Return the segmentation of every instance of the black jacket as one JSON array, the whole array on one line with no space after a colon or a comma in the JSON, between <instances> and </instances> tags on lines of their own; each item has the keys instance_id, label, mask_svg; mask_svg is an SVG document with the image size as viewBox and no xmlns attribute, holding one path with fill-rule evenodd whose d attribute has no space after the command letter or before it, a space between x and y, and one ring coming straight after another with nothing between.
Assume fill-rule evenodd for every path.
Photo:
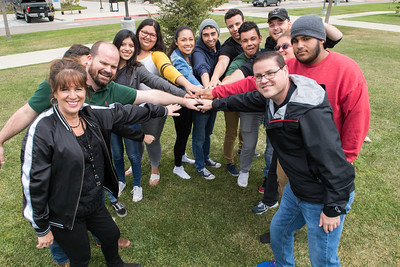
<instances>
[{"instance_id":1,"label":"black jacket","mask_svg":"<svg viewBox=\"0 0 400 267\"><path fill-rule=\"evenodd\" d=\"M56 106L55 106L40 114L29 127L22 143L21 155L23 198L23 214L36 230L38 236L43 236L50 231L50 225L71 230L73 227L80 197L85 170L85 165L82 150L76 139L72 130ZM104 180L103 187L117 197L118 193L118 182L111 159L110 138L112 129L123 124L142 123L152 118L164 116L168 113L166 108L158 105L147 104L143 107L130 105L112 104L109 108L104 107L90 106L85 104L79 113L86 123L86 131L90 131L95 138L101 143L104 157Z\"/></svg>"},{"instance_id":2,"label":"black jacket","mask_svg":"<svg viewBox=\"0 0 400 267\"><path fill-rule=\"evenodd\" d=\"M213 108L218 110L233 111L265 111L265 123L268 136L283 168L289 179L291 188L297 197L307 202L324 204L324 213L331 218L346 213L345 208L350 194L354 189L354 181L355 175L353 165L347 161L341 145L339 134L333 119L333 113L326 92L314 80L298 75L290 75L290 80L297 87L289 98L288 102L275 111L273 101L264 97L257 91L249 92L244 94L234 95L214 101Z\"/></svg>"}]
</instances>

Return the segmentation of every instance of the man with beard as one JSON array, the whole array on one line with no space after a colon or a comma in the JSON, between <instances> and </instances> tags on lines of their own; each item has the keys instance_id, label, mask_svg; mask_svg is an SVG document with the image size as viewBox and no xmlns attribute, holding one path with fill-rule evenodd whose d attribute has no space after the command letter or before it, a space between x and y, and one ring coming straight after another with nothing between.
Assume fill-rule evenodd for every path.
<instances>
[{"instance_id":1,"label":"man with beard","mask_svg":"<svg viewBox=\"0 0 400 267\"><path fill-rule=\"evenodd\" d=\"M274 52L268 51L257 55L254 61L254 79L257 85L257 91L248 92L244 94L238 94L215 100L203 100L199 108L203 109L256 112L264 111L266 130L277 156L280 160L282 167L287 174L290 182L285 186L280 206L273 218L270 226L271 232L271 246L276 262L265 262L265 266L296 266L293 254L294 232L306 225L310 260L312 266L341 266L337 252L345 218L354 199L354 167L347 160L341 144L338 130L333 119L332 109L330 105L326 91L313 80L300 75L290 75L287 67L282 56Z\"/></svg>"},{"instance_id":2,"label":"man with beard","mask_svg":"<svg viewBox=\"0 0 400 267\"><path fill-rule=\"evenodd\" d=\"M169 94L159 90L136 90L132 88L120 85L112 81L116 73L119 60L119 53L117 48L111 43L101 41L94 44L90 52L82 62L86 67L88 74L87 84L91 87L91 95L87 97L86 101L90 101L90 104L102 106L107 106L116 102L123 104L139 104L147 102L164 105L173 104L180 104L192 109L198 110L194 105L197 101L193 99L186 99ZM51 92L50 85L45 81L43 81L28 102L11 116L0 132L0 166L5 163L3 143L25 129L41 112L50 107Z\"/></svg>"},{"instance_id":3,"label":"man with beard","mask_svg":"<svg viewBox=\"0 0 400 267\"><path fill-rule=\"evenodd\" d=\"M262 51L274 51L274 49L277 44L277 39L283 34L290 31L292 24L288 13L286 9L282 8L277 8L269 12L268 16L269 36L266 40L265 47ZM343 36L340 30L333 26L326 23L324 23L326 34L326 40L324 43L324 48L333 48L336 44L340 42ZM227 79L223 81L223 84L228 84L253 75L252 62L250 61L246 64L244 64Z\"/></svg>"}]
</instances>

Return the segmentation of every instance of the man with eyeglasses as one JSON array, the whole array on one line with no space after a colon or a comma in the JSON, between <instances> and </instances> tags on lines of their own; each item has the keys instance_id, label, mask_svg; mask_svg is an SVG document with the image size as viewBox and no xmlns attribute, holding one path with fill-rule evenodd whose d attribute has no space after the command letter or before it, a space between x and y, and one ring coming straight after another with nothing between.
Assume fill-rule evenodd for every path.
<instances>
[{"instance_id":1,"label":"man with eyeglasses","mask_svg":"<svg viewBox=\"0 0 400 267\"><path fill-rule=\"evenodd\" d=\"M270 226L271 234L271 246L276 262L265 262L271 266L295 266L293 253L294 231L298 230L307 224L307 235L309 247L309 255L312 266L326 265L333 266L340 266L337 250L344 223L345 216L349 211L354 198L354 181L355 175L353 165L347 160L341 144L339 132L333 119L333 112L329 102L327 93L316 81L299 75L289 75L289 71L282 56L273 51L257 54L253 65L255 82L258 90L214 100L202 100L199 108L205 110L220 110L258 112L264 111L266 130L271 142L284 170L288 175L290 183L285 186L280 206L273 218Z\"/></svg>"}]
</instances>

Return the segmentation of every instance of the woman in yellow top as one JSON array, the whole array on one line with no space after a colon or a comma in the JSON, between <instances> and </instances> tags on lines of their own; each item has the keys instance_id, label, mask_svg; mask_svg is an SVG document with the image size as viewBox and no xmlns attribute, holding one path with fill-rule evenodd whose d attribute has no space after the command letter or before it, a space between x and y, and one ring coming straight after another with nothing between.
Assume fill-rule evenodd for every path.
<instances>
[{"instance_id":1,"label":"woman in yellow top","mask_svg":"<svg viewBox=\"0 0 400 267\"><path fill-rule=\"evenodd\" d=\"M195 94L201 89L191 83L172 65L170 60L166 54L166 46L163 40L160 26L158 22L153 19L146 19L137 27L136 36L138 37L140 46L138 57L138 61L142 64L152 73L163 77L175 85L179 85L185 88L189 95ZM160 138L165 122L165 118L158 118L142 124L142 130L147 134L153 135L156 139L152 144L146 146L152 169L151 167L150 185L154 185L158 184L160 177L158 166L159 166L161 158L161 147ZM138 89L140 90L151 89L144 84L140 84ZM194 162L184 155L183 162Z\"/></svg>"}]
</instances>

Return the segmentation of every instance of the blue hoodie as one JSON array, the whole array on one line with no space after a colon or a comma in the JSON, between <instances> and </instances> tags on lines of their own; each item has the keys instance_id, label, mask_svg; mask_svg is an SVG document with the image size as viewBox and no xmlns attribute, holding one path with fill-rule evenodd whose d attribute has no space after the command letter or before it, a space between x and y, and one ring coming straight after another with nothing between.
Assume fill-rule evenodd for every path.
<instances>
[{"instance_id":1,"label":"blue hoodie","mask_svg":"<svg viewBox=\"0 0 400 267\"><path fill-rule=\"evenodd\" d=\"M216 52L208 48L204 43L201 36L196 43L195 47L192 54L193 73L199 81L201 81L201 77L204 73L208 73L211 79L215 67L217 63L220 52L221 45L218 39L216 46Z\"/></svg>"}]
</instances>

